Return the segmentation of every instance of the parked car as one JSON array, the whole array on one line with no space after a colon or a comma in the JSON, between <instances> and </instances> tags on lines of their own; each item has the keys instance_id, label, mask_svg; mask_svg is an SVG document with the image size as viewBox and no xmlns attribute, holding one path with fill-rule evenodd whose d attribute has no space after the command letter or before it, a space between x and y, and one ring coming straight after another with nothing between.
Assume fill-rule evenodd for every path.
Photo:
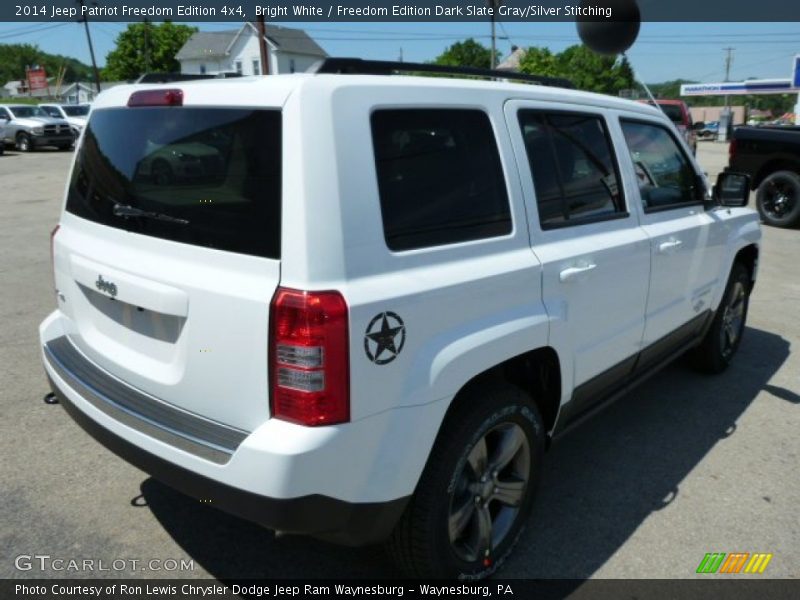
<instances>
[{"instance_id":1,"label":"parked car","mask_svg":"<svg viewBox=\"0 0 800 600\"><path fill-rule=\"evenodd\" d=\"M684 101L671 99L657 99L656 104L675 125L694 154L696 154L697 148L697 131L702 130L705 125L703 122L693 122L690 109ZM653 101L639 100L641 102L653 105Z\"/></svg>"},{"instance_id":2,"label":"parked car","mask_svg":"<svg viewBox=\"0 0 800 600\"><path fill-rule=\"evenodd\" d=\"M90 108L90 104L39 104L39 107L43 109L48 115L54 118L66 120L72 127L74 136L77 139L86 124Z\"/></svg>"},{"instance_id":3,"label":"parked car","mask_svg":"<svg viewBox=\"0 0 800 600\"><path fill-rule=\"evenodd\" d=\"M197 499L279 531L301 533L352 545L386 542L399 567L413 576L481 578L492 574L511 552L531 511L547 446L581 419L687 351L696 367L716 374L730 366L742 339L761 237L757 214L746 207L748 177L726 172L712 192L700 168L664 113L639 103L557 87L471 79L390 75L396 69L425 71L426 65L327 59L311 74L116 87L98 96L78 149L60 220L51 238L57 309L39 326L43 359L53 392L70 416L97 440L137 466ZM213 161L215 168L166 179L140 174L140 166L158 154Z\"/></svg>"},{"instance_id":4,"label":"parked car","mask_svg":"<svg viewBox=\"0 0 800 600\"><path fill-rule=\"evenodd\" d=\"M0 105L0 123L4 124L4 133L3 142L14 146L22 152L27 152L43 146L54 146L63 150L68 150L73 146L74 138L70 124L63 119L54 119L37 106L27 105Z\"/></svg>"},{"instance_id":5,"label":"parked car","mask_svg":"<svg viewBox=\"0 0 800 600\"><path fill-rule=\"evenodd\" d=\"M792 227L800 224L800 127L774 127L764 126L758 127L740 126L734 130L729 153L729 170L750 174L752 189L756 191L756 206L764 223L778 227Z\"/></svg>"},{"instance_id":6,"label":"parked car","mask_svg":"<svg viewBox=\"0 0 800 600\"><path fill-rule=\"evenodd\" d=\"M719 121L714 121L712 122L706 122L701 129L699 129L697 134L700 139L716 139L719 133Z\"/></svg>"}]
</instances>

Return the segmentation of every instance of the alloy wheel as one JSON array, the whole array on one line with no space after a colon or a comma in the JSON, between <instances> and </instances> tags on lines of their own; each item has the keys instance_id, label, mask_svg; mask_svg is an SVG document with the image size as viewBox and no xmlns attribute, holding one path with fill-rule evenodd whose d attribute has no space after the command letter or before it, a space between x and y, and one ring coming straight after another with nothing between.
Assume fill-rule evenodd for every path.
<instances>
[{"instance_id":1,"label":"alloy wheel","mask_svg":"<svg viewBox=\"0 0 800 600\"><path fill-rule=\"evenodd\" d=\"M795 196L793 187L790 182L782 179L777 179L769 182L766 188L766 193L763 202L763 210L771 217L777 219L781 219L792 210L794 205L798 200Z\"/></svg>"},{"instance_id":2,"label":"alloy wheel","mask_svg":"<svg viewBox=\"0 0 800 600\"><path fill-rule=\"evenodd\" d=\"M724 310L722 318L722 326L720 330L722 354L727 359L733 354L743 329L745 316L746 292L744 284L740 281L735 281L731 290L730 298Z\"/></svg>"},{"instance_id":3,"label":"alloy wheel","mask_svg":"<svg viewBox=\"0 0 800 600\"><path fill-rule=\"evenodd\" d=\"M529 443L525 432L518 424L505 422L492 428L472 447L451 494L448 526L450 543L456 555L463 561L472 562L485 558L505 540L517 517L528 487L531 456Z\"/></svg>"}]
</instances>

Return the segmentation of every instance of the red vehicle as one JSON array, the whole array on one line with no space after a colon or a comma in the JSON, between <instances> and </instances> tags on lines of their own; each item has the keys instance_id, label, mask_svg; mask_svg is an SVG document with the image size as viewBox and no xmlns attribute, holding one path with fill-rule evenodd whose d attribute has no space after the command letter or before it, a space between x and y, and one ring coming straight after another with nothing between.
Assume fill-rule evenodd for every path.
<instances>
[{"instance_id":1,"label":"red vehicle","mask_svg":"<svg viewBox=\"0 0 800 600\"><path fill-rule=\"evenodd\" d=\"M657 99L656 104L676 126L681 133L694 154L696 154L697 144L697 135L696 131L704 126L703 122L694 123L688 106L683 100L661 99ZM640 100L640 102L654 105L653 101L644 100Z\"/></svg>"}]
</instances>

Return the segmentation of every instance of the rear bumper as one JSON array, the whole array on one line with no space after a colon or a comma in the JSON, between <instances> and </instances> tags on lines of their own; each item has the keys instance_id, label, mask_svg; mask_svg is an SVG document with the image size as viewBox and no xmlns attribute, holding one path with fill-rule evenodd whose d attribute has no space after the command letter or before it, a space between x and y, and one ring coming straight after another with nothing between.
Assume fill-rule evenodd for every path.
<instances>
[{"instance_id":1,"label":"rear bumper","mask_svg":"<svg viewBox=\"0 0 800 600\"><path fill-rule=\"evenodd\" d=\"M39 326L44 367L52 388L71 417L90 434L115 453L170 486L225 511L279 531L298 533L349 545L362 545L380 541L389 536L414 490L449 402L448 398L430 404L387 411L349 423L325 427L304 427L276 419L267 419L253 431L242 431L240 440L226 434L221 423L212 423L213 427L200 427L196 420L181 420L161 406L147 408L129 385L100 367L79 348L83 342L68 316L56 310ZM198 444L212 444L225 455L205 455L198 451ZM57 342L65 339L79 355L71 358ZM185 444L176 443L176 435L189 439ZM113 386L106 385L101 376L116 382Z\"/></svg>"},{"instance_id":2,"label":"rear bumper","mask_svg":"<svg viewBox=\"0 0 800 600\"><path fill-rule=\"evenodd\" d=\"M405 508L408 498L376 503L351 503L320 495L313 495L289 499L277 499L258 495L197 474L146 451L109 431L81 411L55 383L52 378L48 377L53 392L72 419L97 441L123 459L180 492L231 514L279 531L307 534L346 545L362 545L379 542L388 536Z\"/></svg>"}]
</instances>

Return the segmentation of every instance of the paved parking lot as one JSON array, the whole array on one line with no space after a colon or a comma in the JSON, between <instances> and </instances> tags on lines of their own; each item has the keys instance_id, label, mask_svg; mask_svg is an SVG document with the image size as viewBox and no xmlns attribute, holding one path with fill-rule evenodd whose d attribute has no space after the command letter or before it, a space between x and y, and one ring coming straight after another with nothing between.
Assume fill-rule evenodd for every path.
<instances>
[{"instance_id":1,"label":"paved parking lot","mask_svg":"<svg viewBox=\"0 0 800 600\"><path fill-rule=\"evenodd\" d=\"M706 552L767 552L775 554L763 577L800 577L800 361L795 350L800 340L800 231L765 228L759 281L752 299L748 330L733 368L721 377L704 377L675 364L557 444L547 457L541 496L518 550L502 573L509 577L691 578ZM392 577L389 562L375 549L344 549L300 537L279 537L179 495L111 454L85 435L59 408L41 402L47 389L39 357L36 326L53 307L48 234L56 221L71 154L45 151L27 155L9 152L0 161L0 456L0 577L57 576L103 576L109 573L20 572L13 566L16 555L48 555L54 558L141 561L135 569L128 564L121 572L139 576L234 577ZM713 176L727 161L726 145L707 142L700 145L700 161ZM141 571L150 559L193 559L195 569L183 572Z\"/></svg>"}]
</instances>

